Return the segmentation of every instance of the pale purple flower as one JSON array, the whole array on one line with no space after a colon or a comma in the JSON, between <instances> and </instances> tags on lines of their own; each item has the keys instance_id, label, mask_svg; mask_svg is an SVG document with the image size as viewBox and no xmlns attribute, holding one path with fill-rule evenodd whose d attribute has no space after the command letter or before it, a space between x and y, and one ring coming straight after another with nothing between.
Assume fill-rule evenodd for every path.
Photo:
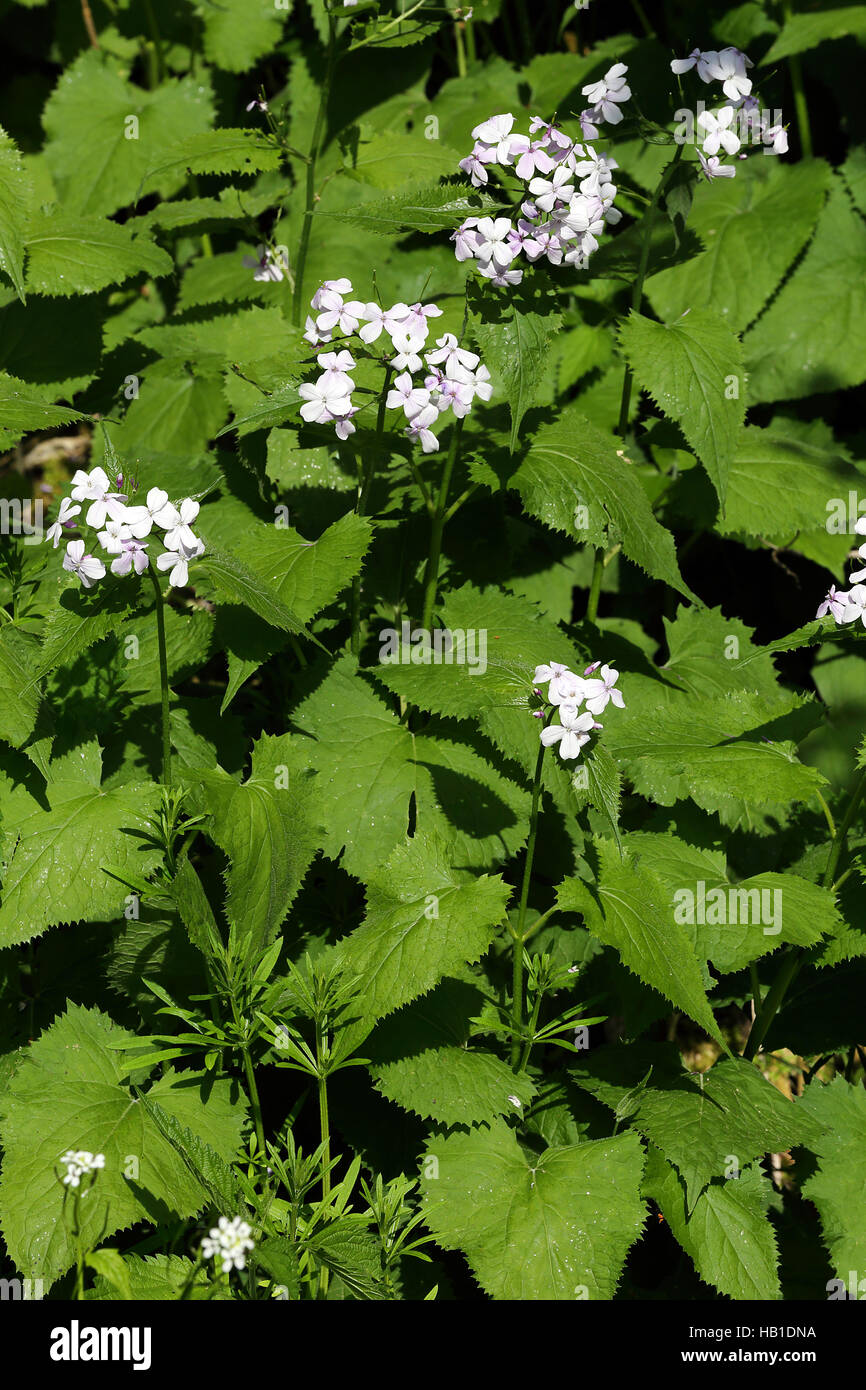
<instances>
[{"instance_id":1,"label":"pale purple flower","mask_svg":"<svg viewBox=\"0 0 866 1390\"><path fill-rule=\"evenodd\" d=\"M103 549L110 554L118 556L121 552L123 542L131 538L131 530L125 521L108 518L105 523L103 530L99 531L98 538Z\"/></svg>"},{"instance_id":2,"label":"pale purple flower","mask_svg":"<svg viewBox=\"0 0 866 1390\"><path fill-rule=\"evenodd\" d=\"M548 174L555 166L555 161L546 150L543 142L533 142L527 136L516 135L511 138L510 146L512 157L516 157L515 170L518 177L527 181L539 174Z\"/></svg>"},{"instance_id":3,"label":"pale purple flower","mask_svg":"<svg viewBox=\"0 0 866 1390\"><path fill-rule=\"evenodd\" d=\"M442 316L443 311L437 306L433 304L422 305L420 302L410 306L408 315L400 325L400 331L416 337L420 336L425 342L429 334L430 325L428 319Z\"/></svg>"},{"instance_id":4,"label":"pale purple flower","mask_svg":"<svg viewBox=\"0 0 866 1390\"><path fill-rule=\"evenodd\" d=\"M177 550L181 548L191 549L200 544L190 528L197 517L200 509L200 504L189 497L182 500L179 508L168 502L154 517L155 523L166 531L163 541L168 550Z\"/></svg>"},{"instance_id":5,"label":"pale purple flower","mask_svg":"<svg viewBox=\"0 0 866 1390\"><path fill-rule=\"evenodd\" d=\"M836 590L835 585L831 585L826 597L817 610L816 618L821 618L830 612L837 624L843 621L842 616L845 610L849 597L847 592Z\"/></svg>"},{"instance_id":6,"label":"pale purple flower","mask_svg":"<svg viewBox=\"0 0 866 1390\"><path fill-rule=\"evenodd\" d=\"M386 407L390 409L402 409L406 417L410 421L416 417L423 408L429 405L430 397L429 389L420 388L415 386L411 376L407 373L403 373L395 378L386 398Z\"/></svg>"},{"instance_id":7,"label":"pale purple flower","mask_svg":"<svg viewBox=\"0 0 866 1390\"><path fill-rule=\"evenodd\" d=\"M111 572L119 576L126 576L133 567L136 574L141 575L148 566L148 557L147 546L134 539L130 539L123 542L123 548L121 554L114 559L110 566Z\"/></svg>"},{"instance_id":8,"label":"pale purple flower","mask_svg":"<svg viewBox=\"0 0 866 1390\"><path fill-rule=\"evenodd\" d=\"M866 586L855 583L847 595L845 606L840 617L836 619L837 623L846 624L860 620L866 628Z\"/></svg>"},{"instance_id":9,"label":"pale purple flower","mask_svg":"<svg viewBox=\"0 0 866 1390\"><path fill-rule=\"evenodd\" d=\"M554 169L550 180L539 177L531 180L529 188L539 209L549 214L558 202L568 203L573 197L575 192L571 171L563 164Z\"/></svg>"},{"instance_id":10,"label":"pale purple flower","mask_svg":"<svg viewBox=\"0 0 866 1390\"><path fill-rule=\"evenodd\" d=\"M391 365L398 370L413 373L421 369L423 363L418 350L424 347L425 338L418 335L414 335L401 331L396 331L392 336L392 343L396 353L395 357L391 360Z\"/></svg>"},{"instance_id":11,"label":"pale purple flower","mask_svg":"<svg viewBox=\"0 0 866 1390\"><path fill-rule=\"evenodd\" d=\"M324 281L314 294L311 303L311 308L318 313L329 310L340 308L346 295L352 293L352 283L344 277L339 279Z\"/></svg>"},{"instance_id":12,"label":"pale purple flower","mask_svg":"<svg viewBox=\"0 0 866 1390\"><path fill-rule=\"evenodd\" d=\"M447 333L442 337L436 340L437 345L435 350L426 354L426 361L429 366L444 365L447 376L459 376L459 369L473 371L478 365L480 359L478 355L466 349L459 347L456 335Z\"/></svg>"},{"instance_id":13,"label":"pale purple flower","mask_svg":"<svg viewBox=\"0 0 866 1390\"><path fill-rule=\"evenodd\" d=\"M391 336L404 324L410 313L409 306L401 302L396 303L388 309L382 309L377 303L371 302L364 306L363 317L366 321L360 329L359 336L367 345L377 340L383 329Z\"/></svg>"},{"instance_id":14,"label":"pale purple flower","mask_svg":"<svg viewBox=\"0 0 866 1390\"><path fill-rule=\"evenodd\" d=\"M64 569L77 575L84 588L90 588L97 580L103 578L106 572L104 564L100 559L86 553L84 540L76 540L68 543L62 565Z\"/></svg>"},{"instance_id":15,"label":"pale purple flower","mask_svg":"<svg viewBox=\"0 0 866 1390\"><path fill-rule=\"evenodd\" d=\"M147 492L146 503L126 508L124 515L124 520L128 526L132 537L141 540L149 534L158 514L166 509L169 502L168 493L159 488L152 488Z\"/></svg>"},{"instance_id":16,"label":"pale purple flower","mask_svg":"<svg viewBox=\"0 0 866 1390\"><path fill-rule=\"evenodd\" d=\"M744 53L733 47L728 47L716 53L708 53L704 55L707 76L704 80L722 81L724 94L732 101L750 94L753 82L746 76L746 67L753 65Z\"/></svg>"},{"instance_id":17,"label":"pale purple flower","mask_svg":"<svg viewBox=\"0 0 866 1390\"><path fill-rule=\"evenodd\" d=\"M345 376L355 365L354 359L349 351L345 349L337 352L318 353L317 360L318 364L323 370L325 374L339 374Z\"/></svg>"},{"instance_id":18,"label":"pale purple flower","mask_svg":"<svg viewBox=\"0 0 866 1390\"><path fill-rule=\"evenodd\" d=\"M698 150L698 156L704 176L710 181L716 178L735 178L736 170L734 166L725 165L716 155L708 159Z\"/></svg>"},{"instance_id":19,"label":"pale purple flower","mask_svg":"<svg viewBox=\"0 0 866 1390\"><path fill-rule=\"evenodd\" d=\"M489 118L473 129L471 133L474 140L491 147L496 159L489 161L504 164L510 163L510 135L514 122L514 114L506 113Z\"/></svg>"},{"instance_id":20,"label":"pale purple flower","mask_svg":"<svg viewBox=\"0 0 866 1390\"><path fill-rule=\"evenodd\" d=\"M321 375L316 383L304 383L298 389L298 394L306 403L300 407L301 418L310 423L329 423L334 417L347 415L351 408L351 380L343 375L325 372Z\"/></svg>"},{"instance_id":21,"label":"pale purple flower","mask_svg":"<svg viewBox=\"0 0 866 1390\"><path fill-rule=\"evenodd\" d=\"M609 702L619 708L624 708L624 700L620 691L615 688L619 673L606 665L602 665L600 673L600 679L593 679L585 680L583 686L586 709L594 715L601 714Z\"/></svg>"},{"instance_id":22,"label":"pale purple flower","mask_svg":"<svg viewBox=\"0 0 866 1390\"><path fill-rule=\"evenodd\" d=\"M269 247L261 243L256 249L256 256L243 256L242 264L245 268L255 270L254 280L264 282L281 282L285 277L285 264L277 253Z\"/></svg>"},{"instance_id":23,"label":"pale purple flower","mask_svg":"<svg viewBox=\"0 0 866 1390\"><path fill-rule=\"evenodd\" d=\"M111 490L111 484L103 468L97 466L88 475L82 470L77 470L72 480L71 498L80 502L87 500L91 501L85 520L88 525L97 528L103 526L108 515L118 520L123 516L126 497Z\"/></svg>"},{"instance_id":24,"label":"pale purple flower","mask_svg":"<svg viewBox=\"0 0 866 1390\"><path fill-rule=\"evenodd\" d=\"M543 745L549 747L558 744L559 755L565 760L572 760L578 758L582 749L589 740L589 732L597 726L591 713L579 714L575 704L563 703L559 710L560 724L550 724L541 731L540 738Z\"/></svg>"},{"instance_id":25,"label":"pale purple flower","mask_svg":"<svg viewBox=\"0 0 866 1390\"><path fill-rule=\"evenodd\" d=\"M462 262L475 256L479 243L477 231L478 218L468 218L451 235L451 239L455 244L455 255L457 260Z\"/></svg>"},{"instance_id":26,"label":"pale purple flower","mask_svg":"<svg viewBox=\"0 0 866 1390\"><path fill-rule=\"evenodd\" d=\"M603 79L582 88L582 94L586 96L592 108L599 113L602 119L612 124L618 124L622 119L622 113L619 108L620 104L631 98L631 92L626 82L627 65L619 63L613 66L608 70Z\"/></svg>"},{"instance_id":27,"label":"pale purple flower","mask_svg":"<svg viewBox=\"0 0 866 1390\"><path fill-rule=\"evenodd\" d=\"M314 347L331 342L332 337L332 333L320 331L314 319L308 315L305 322L305 331L303 335L304 339Z\"/></svg>"},{"instance_id":28,"label":"pale purple flower","mask_svg":"<svg viewBox=\"0 0 866 1390\"><path fill-rule=\"evenodd\" d=\"M72 518L81 512L81 507L73 504L69 497L64 496L61 500L58 514L56 520L48 529L45 538L53 543L53 548L56 549L62 536L63 529L72 525Z\"/></svg>"},{"instance_id":29,"label":"pale purple flower","mask_svg":"<svg viewBox=\"0 0 866 1390\"><path fill-rule=\"evenodd\" d=\"M496 272L505 270L514 258L514 233L510 219L503 217L494 218L486 217L477 222L478 247L475 254L482 268L492 262Z\"/></svg>"},{"instance_id":30,"label":"pale purple flower","mask_svg":"<svg viewBox=\"0 0 866 1390\"><path fill-rule=\"evenodd\" d=\"M702 146L704 153L708 156L713 156L718 153L720 146L729 154L734 155L739 149L741 143L737 134L732 128L736 113L732 106L726 106L716 112L704 111L699 114L697 124L707 133Z\"/></svg>"}]
</instances>

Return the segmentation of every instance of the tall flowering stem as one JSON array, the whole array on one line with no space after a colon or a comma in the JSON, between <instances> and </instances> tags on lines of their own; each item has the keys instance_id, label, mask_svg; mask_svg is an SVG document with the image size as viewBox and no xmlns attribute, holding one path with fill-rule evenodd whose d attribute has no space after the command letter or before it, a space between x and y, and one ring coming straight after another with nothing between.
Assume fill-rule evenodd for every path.
<instances>
[{"instance_id":1,"label":"tall flowering stem","mask_svg":"<svg viewBox=\"0 0 866 1390\"><path fill-rule=\"evenodd\" d=\"M447 498L458 455L463 422L459 417L455 422L437 499L432 514L432 523L429 553L425 572L422 628L428 630L432 627L433 612L436 602L443 533L448 514Z\"/></svg>"},{"instance_id":2,"label":"tall flowering stem","mask_svg":"<svg viewBox=\"0 0 866 1390\"><path fill-rule=\"evenodd\" d=\"M524 931L537 835L541 793L541 778L546 744L540 743L534 776L528 838L518 915L517 928L513 935L512 1012L514 1023L511 1046L511 1064L515 1071L520 1070L524 988L523 971ZM544 721L546 727L551 715Z\"/></svg>"},{"instance_id":3,"label":"tall flowering stem","mask_svg":"<svg viewBox=\"0 0 866 1390\"><path fill-rule=\"evenodd\" d=\"M162 765L162 784L167 788L172 785L172 762L170 716L170 693L168 679L167 651L165 633L164 601L154 565L149 563L148 571L154 591L161 693Z\"/></svg>"},{"instance_id":4,"label":"tall flowering stem","mask_svg":"<svg viewBox=\"0 0 866 1390\"><path fill-rule=\"evenodd\" d=\"M336 23L333 14L328 9L328 40L325 76L320 91L320 96L306 169L304 213L295 265L292 316L294 325L300 325L304 300L303 294L305 266L308 252L314 214L316 166L323 147L326 131L327 111L336 58Z\"/></svg>"},{"instance_id":5,"label":"tall flowering stem","mask_svg":"<svg viewBox=\"0 0 866 1390\"><path fill-rule=\"evenodd\" d=\"M807 160L812 157L813 150L812 145L811 130L803 80L801 57L798 53L789 57L788 61L793 93L802 157ZM783 22L788 25L793 13L792 0L783 0Z\"/></svg>"},{"instance_id":6,"label":"tall flowering stem","mask_svg":"<svg viewBox=\"0 0 866 1390\"><path fill-rule=\"evenodd\" d=\"M382 450L384 430L386 403L392 378L392 368L388 365L378 405L375 440L364 463L356 508L356 512L360 517L365 515L377 459ZM351 649L353 654L359 655L361 645L360 622L361 594L361 578L359 574L353 581L352 592L352 618Z\"/></svg>"}]
</instances>

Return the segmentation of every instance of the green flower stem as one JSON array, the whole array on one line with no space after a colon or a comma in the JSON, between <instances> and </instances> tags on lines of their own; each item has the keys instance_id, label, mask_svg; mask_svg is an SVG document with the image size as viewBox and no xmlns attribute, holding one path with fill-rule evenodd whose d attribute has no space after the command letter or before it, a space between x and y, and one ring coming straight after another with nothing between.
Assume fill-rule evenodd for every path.
<instances>
[{"instance_id":1,"label":"green flower stem","mask_svg":"<svg viewBox=\"0 0 866 1390\"><path fill-rule=\"evenodd\" d=\"M649 207L644 218L644 232L638 269L633 288L631 306L633 312L638 312L642 303L644 281L647 273L651 244L651 237L657 209L671 176L683 153L685 146L680 143L671 162L665 169L652 197ZM633 378L630 367L626 365L623 384L617 433L624 438L628 429L628 419Z\"/></svg>"},{"instance_id":2,"label":"green flower stem","mask_svg":"<svg viewBox=\"0 0 866 1390\"><path fill-rule=\"evenodd\" d=\"M260 1099L253 1065L248 1046L243 1046L243 1064L259 1152L264 1159L267 1153Z\"/></svg>"},{"instance_id":3,"label":"green flower stem","mask_svg":"<svg viewBox=\"0 0 866 1390\"><path fill-rule=\"evenodd\" d=\"M755 1020L743 1056L750 1060L755 1056L763 1041L775 1016L782 1004L789 988L805 959L805 949L789 950ZM835 876L848 834L866 790L866 769L864 769L852 793L845 816L831 840L829 856L822 882L824 888L833 888Z\"/></svg>"},{"instance_id":4,"label":"green flower stem","mask_svg":"<svg viewBox=\"0 0 866 1390\"><path fill-rule=\"evenodd\" d=\"M463 31L460 20L454 23L454 29L458 76L461 78L465 77L467 73L467 63Z\"/></svg>"},{"instance_id":5,"label":"green flower stem","mask_svg":"<svg viewBox=\"0 0 866 1390\"><path fill-rule=\"evenodd\" d=\"M464 22L468 62L471 66L477 62L477 52L474 28L474 22L472 18L466 18Z\"/></svg>"},{"instance_id":6,"label":"green flower stem","mask_svg":"<svg viewBox=\"0 0 866 1390\"><path fill-rule=\"evenodd\" d=\"M596 622L604 568L605 554L605 547L598 547L595 552L594 563L586 614L588 620L594 623Z\"/></svg>"},{"instance_id":7,"label":"green flower stem","mask_svg":"<svg viewBox=\"0 0 866 1390\"><path fill-rule=\"evenodd\" d=\"M463 419L457 419L454 426L449 449L441 480L437 502L433 513L429 553L425 571L422 628L428 631L432 628L433 611L436 603L443 534L448 512L447 501L451 480L458 455L463 423Z\"/></svg>"},{"instance_id":8,"label":"green flower stem","mask_svg":"<svg viewBox=\"0 0 866 1390\"><path fill-rule=\"evenodd\" d=\"M520 1038L523 1016L523 952L525 941L524 931L538 827L539 811L541 795L541 782L545 745L540 743L534 776L528 838L516 931L513 935L512 1011L514 1025L511 1048L511 1062L513 1069L520 1070L521 1043ZM548 715L544 724L545 728L552 716Z\"/></svg>"},{"instance_id":9,"label":"green flower stem","mask_svg":"<svg viewBox=\"0 0 866 1390\"><path fill-rule=\"evenodd\" d=\"M383 449L383 443L386 401L392 378L392 368L388 365L378 405L375 439L369 450L364 463L358 498L355 510L360 517L365 515L377 459ZM361 599L361 578L359 574L353 581L352 588L351 623L351 650L354 655L359 655L361 644L361 625L360 621Z\"/></svg>"},{"instance_id":10,"label":"green flower stem","mask_svg":"<svg viewBox=\"0 0 866 1390\"><path fill-rule=\"evenodd\" d=\"M743 1055L746 1060L753 1060L765 1038L773 1019L780 1008L789 987L799 970L805 953L801 950L789 950L785 955L781 966L754 1021Z\"/></svg>"},{"instance_id":11,"label":"green flower stem","mask_svg":"<svg viewBox=\"0 0 866 1390\"><path fill-rule=\"evenodd\" d=\"M333 15L328 11L328 42L325 77L322 85L306 169L304 213L295 265L292 316L293 324L300 325L304 301L304 276L314 214L316 166L323 149L326 132L327 111L336 57L336 23Z\"/></svg>"},{"instance_id":12,"label":"green flower stem","mask_svg":"<svg viewBox=\"0 0 866 1390\"><path fill-rule=\"evenodd\" d=\"M794 100L802 157L807 160L812 157L813 149L811 131L803 78L801 59L799 53L789 57L788 62ZM784 24L792 18L793 8L790 0L785 0L782 7Z\"/></svg>"},{"instance_id":13,"label":"green flower stem","mask_svg":"<svg viewBox=\"0 0 866 1390\"><path fill-rule=\"evenodd\" d=\"M832 838L828 860L823 879L823 887L829 887L833 884L841 855L844 849L848 833L854 820L860 804L866 791L866 769L864 769L854 789L845 815L836 833Z\"/></svg>"},{"instance_id":14,"label":"green flower stem","mask_svg":"<svg viewBox=\"0 0 866 1390\"><path fill-rule=\"evenodd\" d=\"M172 785L172 755L170 713L170 693L168 679L167 655L165 634L164 601L154 565L152 561L147 568L154 589L161 693L162 759L162 783L167 789Z\"/></svg>"},{"instance_id":15,"label":"green flower stem","mask_svg":"<svg viewBox=\"0 0 866 1390\"><path fill-rule=\"evenodd\" d=\"M527 1030L529 1035L525 1040L519 1062L516 1070L519 1075L524 1072L528 1063L533 1043L534 1036L538 1023L543 996L543 990L537 989Z\"/></svg>"},{"instance_id":16,"label":"green flower stem","mask_svg":"<svg viewBox=\"0 0 866 1390\"><path fill-rule=\"evenodd\" d=\"M323 1069L323 1062L326 1040L321 1020L317 1018L315 1026L316 1031L315 1042L317 1069L317 1082L321 1140L322 1146L322 1199L325 1203L330 1195L331 1188L330 1171L330 1135L327 1087L327 1075ZM319 1296L323 1297L327 1294L329 1279L329 1272L327 1268L321 1268L319 1278Z\"/></svg>"}]
</instances>

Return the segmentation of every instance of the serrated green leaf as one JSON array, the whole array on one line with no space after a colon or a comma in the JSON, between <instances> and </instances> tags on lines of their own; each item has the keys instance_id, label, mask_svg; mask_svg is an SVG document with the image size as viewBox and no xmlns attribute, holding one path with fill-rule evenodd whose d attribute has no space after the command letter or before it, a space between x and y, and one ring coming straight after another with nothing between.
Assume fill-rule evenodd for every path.
<instances>
[{"instance_id":1,"label":"serrated green leaf","mask_svg":"<svg viewBox=\"0 0 866 1390\"><path fill-rule=\"evenodd\" d=\"M309 750L310 763L318 771L316 786L327 831L325 852L343 863L347 870L365 881L393 848L405 842L413 796L416 827L447 840L456 866L489 867L516 851L525 840L529 797L494 765L489 753L462 732L432 725L422 734L413 734L382 701L358 673L353 658L345 657L334 666L325 681L294 713L295 723L317 740ZM351 722L338 717L342 709L352 709Z\"/></svg>"},{"instance_id":2,"label":"serrated green leaf","mask_svg":"<svg viewBox=\"0 0 866 1390\"><path fill-rule=\"evenodd\" d=\"M22 1273L52 1282L75 1261L75 1246L62 1213L65 1189L56 1175L60 1156L70 1148L106 1155L92 1190L81 1204L81 1238L85 1248L136 1222L151 1222L169 1215L192 1216L209 1197L189 1172L144 1109L121 1083L122 1054L110 1045L123 1039L135 1040L100 1012L70 1004L64 1014L17 1058L15 1071L2 1096L2 1132L5 1154L0 1196L3 1231L11 1256ZM200 1093L201 1075L188 1073L180 1078L168 1073L152 1086L147 1095L229 1161L235 1155L243 1114L232 1094L232 1082L209 1079L210 1092L206 1105Z\"/></svg>"},{"instance_id":3,"label":"serrated green leaf","mask_svg":"<svg viewBox=\"0 0 866 1390\"><path fill-rule=\"evenodd\" d=\"M109 790L66 769L50 778L46 791L49 808L28 810L16 820L5 820L4 868L0 922L0 944L7 945L28 940L54 925L79 921L108 921L122 919L127 887L104 871L107 863L122 874L126 870L146 876L160 859L159 851L143 845L140 838L158 802L158 788L151 782L130 783Z\"/></svg>"},{"instance_id":4,"label":"serrated green leaf","mask_svg":"<svg viewBox=\"0 0 866 1390\"><path fill-rule=\"evenodd\" d=\"M134 201L144 174L164 161L186 137L208 129L214 109L207 81L200 76L164 80L151 92L124 80L109 57L91 48L81 53L62 74L44 109L43 120L47 138L45 157L67 215L110 214ZM157 184L162 194L175 192L186 181L186 169L175 164Z\"/></svg>"},{"instance_id":5,"label":"serrated green leaf","mask_svg":"<svg viewBox=\"0 0 866 1390\"><path fill-rule=\"evenodd\" d=\"M669 322L689 309L709 309L720 315L731 330L742 333L752 323L810 236L823 205L830 179L830 167L822 160L802 161L793 165L774 157L750 159L738 168L736 179L699 183L689 217L689 228L701 238L706 251L685 263L659 272L648 280L645 291L658 316ZM763 250L759 257L752 253L758 244Z\"/></svg>"},{"instance_id":6,"label":"serrated green leaf","mask_svg":"<svg viewBox=\"0 0 866 1390\"><path fill-rule=\"evenodd\" d=\"M596 844L600 873L594 886L577 878L567 879L557 890L557 903L564 911L581 911L591 932L606 944L616 949L626 967L684 1012L724 1046L723 1039L708 1002L697 956L685 930L656 905L661 891L655 877L628 856L622 859L610 841L598 840Z\"/></svg>"},{"instance_id":7,"label":"serrated green leaf","mask_svg":"<svg viewBox=\"0 0 866 1390\"><path fill-rule=\"evenodd\" d=\"M765 66L796 54L810 50L824 42L852 35L859 43L866 44L866 6L853 5L816 13L788 14L781 32L761 61Z\"/></svg>"},{"instance_id":8,"label":"serrated green leaf","mask_svg":"<svg viewBox=\"0 0 866 1390\"><path fill-rule=\"evenodd\" d=\"M317 804L299 741L288 734L275 737L263 734L253 746L250 777L241 784L220 769L190 775L192 805L209 816L204 831L228 856L226 916L240 935L251 937L260 950L274 941L324 836L316 818Z\"/></svg>"},{"instance_id":9,"label":"serrated green leaf","mask_svg":"<svg viewBox=\"0 0 866 1390\"><path fill-rule=\"evenodd\" d=\"M529 1301L589 1299L606 1300L614 1297L626 1254L643 1229L646 1207L638 1195L645 1153L634 1134L550 1149L529 1158L521 1148L514 1131L498 1120L490 1128L433 1139L428 1146L422 1187L426 1222L445 1249L461 1249L484 1291L495 1300ZM431 1159L438 1160L435 1176Z\"/></svg>"},{"instance_id":10,"label":"serrated green leaf","mask_svg":"<svg viewBox=\"0 0 866 1390\"><path fill-rule=\"evenodd\" d=\"M535 1084L524 1074L516 1076L511 1068L492 1053L452 1046L429 1049L373 1068L372 1074L378 1090L388 1099L425 1119L430 1119L449 1126L478 1124L502 1115L519 1115L535 1094Z\"/></svg>"},{"instance_id":11,"label":"serrated green leaf","mask_svg":"<svg viewBox=\"0 0 866 1390\"><path fill-rule=\"evenodd\" d=\"M369 877L365 922L338 945L338 959L347 979L356 981L358 996L355 1005L367 1025L432 989L439 979L466 963L476 961L484 954L503 920L510 889L498 876L473 876L454 870L442 843L430 836L419 835L393 852L385 865Z\"/></svg>"},{"instance_id":12,"label":"serrated green leaf","mask_svg":"<svg viewBox=\"0 0 866 1390\"><path fill-rule=\"evenodd\" d=\"M638 1043L606 1046L573 1058L571 1074L577 1083L613 1110L629 1094L652 1066L651 1080L641 1092L631 1123L675 1165L686 1186L690 1211L710 1180L725 1173L733 1156L741 1169L764 1153L782 1151L799 1144L816 1142L822 1130L801 1103L790 1102L752 1064L735 1057L723 1058L706 1072L686 1072L677 1048L672 1044Z\"/></svg>"},{"instance_id":13,"label":"serrated green leaf","mask_svg":"<svg viewBox=\"0 0 866 1390\"><path fill-rule=\"evenodd\" d=\"M521 423L528 409L536 402L539 386L543 378L554 336L561 327L561 315L555 314L544 317L534 312L523 312L512 306L511 312L501 321L492 323L483 322L476 325L475 332L483 352L484 362L497 376L503 395L508 401L511 414L510 452L516 452Z\"/></svg>"},{"instance_id":14,"label":"serrated green leaf","mask_svg":"<svg viewBox=\"0 0 866 1390\"><path fill-rule=\"evenodd\" d=\"M32 192L30 181L15 142L0 127L0 268L10 279L20 300L26 302L24 282L24 230L27 206Z\"/></svg>"},{"instance_id":15,"label":"serrated green leaf","mask_svg":"<svg viewBox=\"0 0 866 1390\"><path fill-rule=\"evenodd\" d=\"M103 218L43 215L29 220L26 228L27 266L27 288L36 293L53 296L92 293L142 273L156 278L172 273L174 268L172 258L161 248L144 236L134 237L128 229Z\"/></svg>"},{"instance_id":16,"label":"serrated green leaf","mask_svg":"<svg viewBox=\"0 0 866 1390\"><path fill-rule=\"evenodd\" d=\"M633 311L620 328L620 341L637 382L669 417L677 422L712 480L724 513L728 471L745 417L743 357L738 340L719 316L706 309L694 309L671 324L659 324Z\"/></svg>"},{"instance_id":17,"label":"serrated green leaf","mask_svg":"<svg viewBox=\"0 0 866 1390\"><path fill-rule=\"evenodd\" d=\"M597 547L621 543L625 555L652 577L662 580L687 597L694 598L679 573L672 535L656 521L646 494L619 441L599 430L573 408L567 408L557 420L541 427L516 469L508 463L499 473L495 461L471 467L476 480L518 490L526 510L554 529L564 532L572 538Z\"/></svg>"},{"instance_id":18,"label":"serrated green leaf","mask_svg":"<svg viewBox=\"0 0 866 1390\"><path fill-rule=\"evenodd\" d=\"M866 1093L861 1086L850 1084L838 1075L829 1085L814 1082L807 1087L800 1104L808 1114L824 1128L818 1140L806 1141L818 1159L817 1171L803 1184L803 1196L818 1207L824 1240L834 1272L848 1290L852 1271L857 1271L857 1282L862 1279L866 1261L866 1219L863 1202L864 1158L866 1151ZM858 1287L853 1296L863 1297Z\"/></svg>"},{"instance_id":19,"label":"serrated green leaf","mask_svg":"<svg viewBox=\"0 0 866 1390\"><path fill-rule=\"evenodd\" d=\"M748 373L749 403L802 398L816 392L834 391L861 383L866 377L866 229L837 178L817 224L813 241L797 268L762 317L744 337L743 347Z\"/></svg>"},{"instance_id":20,"label":"serrated green leaf","mask_svg":"<svg viewBox=\"0 0 866 1390\"><path fill-rule=\"evenodd\" d=\"M775 1300L782 1297L778 1274L778 1255L775 1234L767 1213L771 1184L758 1166L746 1166L730 1177L712 1180L689 1211L685 1188L675 1169L655 1147L650 1147L642 1193L657 1203L676 1240L691 1259L699 1276L723 1295L738 1300Z\"/></svg>"}]
</instances>

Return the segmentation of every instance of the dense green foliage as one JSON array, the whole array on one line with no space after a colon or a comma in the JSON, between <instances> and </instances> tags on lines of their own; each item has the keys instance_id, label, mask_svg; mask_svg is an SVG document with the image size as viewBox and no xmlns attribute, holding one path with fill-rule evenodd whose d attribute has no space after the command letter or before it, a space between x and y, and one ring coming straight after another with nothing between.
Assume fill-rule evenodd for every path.
<instances>
[{"instance_id":1,"label":"dense green foliage","mask_svg":"<svg viewBox=\"0 0 866 1390\"><path fill-rule=\"evenodd\" d=\"M0 97L0 855L0 1214L6 1273L61 1299L826 1299L866 1288L866 1055L864 1051L866 778L865 590L816 620L816 608L856 551L866 439L854 391L866 380L866 134L858 86L866 6L756 2L539 4L291 0L1 0L0 33L14 74ZM563 235L584 259L525 255L500 277L475 225L546 193L525 189L506 158L467 178L474 131L506 111L523 134L534 116L611 157L594 223ZM787 151L745 141L720 175L682 131L683 115L728 99L670 64L695 49L747 51L751 83L787 135ZM358 336L355 296L371 324L380 308L428 317L448 370L391 364L388 337ZM355 399L316 416L317 354L349 349ZM96 468L167 548L137 550L126 518L113 551ZM245 1222L234 1269L201 1243L220 1218ZM590 713L579 719L549 664L569 667ZM608 82L603 129L592 138L580 116ZM403 418L387 394L418 388L427 404Z\"/></svg>"}]
</instances>

